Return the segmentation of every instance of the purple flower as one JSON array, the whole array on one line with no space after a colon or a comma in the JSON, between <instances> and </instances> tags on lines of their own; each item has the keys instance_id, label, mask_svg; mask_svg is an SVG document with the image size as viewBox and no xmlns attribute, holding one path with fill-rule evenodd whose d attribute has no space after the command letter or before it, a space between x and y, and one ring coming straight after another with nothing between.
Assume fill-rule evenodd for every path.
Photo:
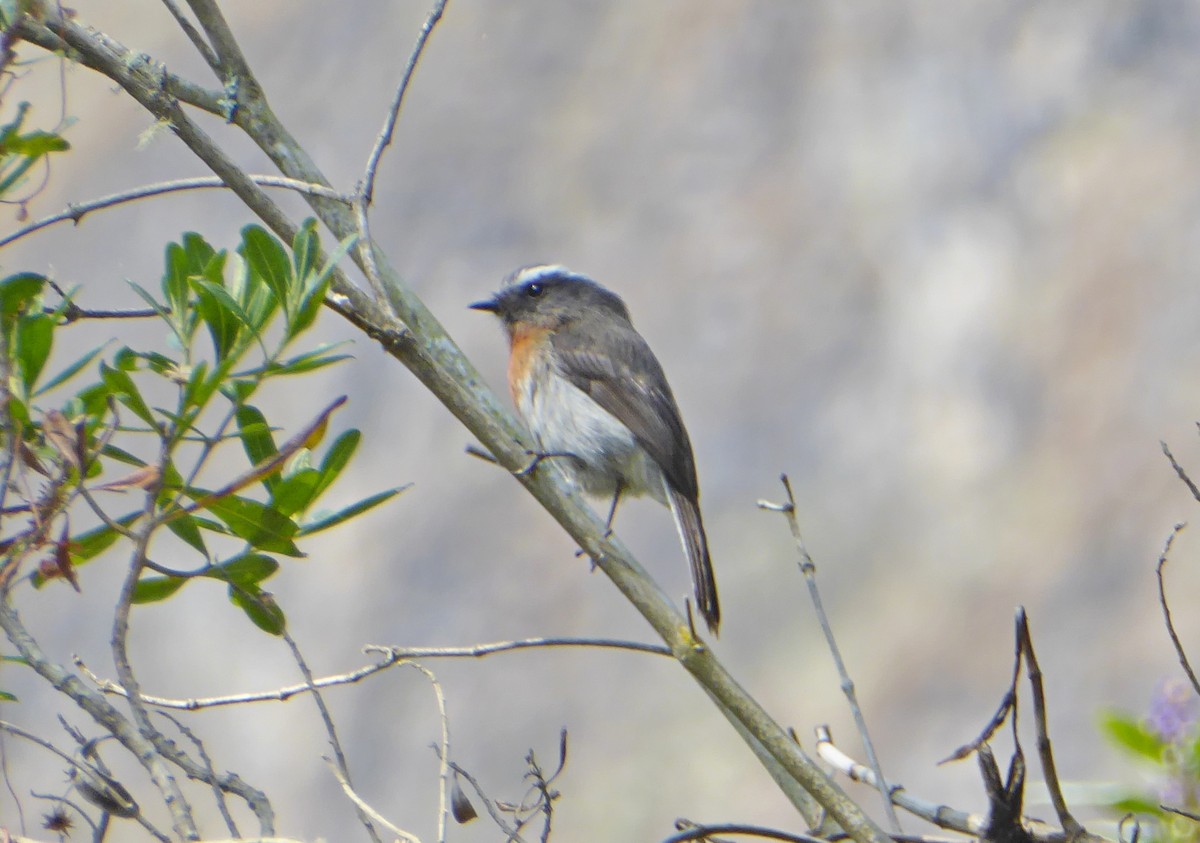
<instances>
[{"instance_id":1,"label":"purple flower","mask_svg":"<svg viewBox=\"0 0 1200 843\"><path fill-rule=\"evenodd\" d=\"M1189 684L1179 679L1167 679L1160 682L1151 701L1148 717L1148 726L1167 742L1177 743L1188 737L1200 716L1200 701Z\"/></svg>"}]
</instances>

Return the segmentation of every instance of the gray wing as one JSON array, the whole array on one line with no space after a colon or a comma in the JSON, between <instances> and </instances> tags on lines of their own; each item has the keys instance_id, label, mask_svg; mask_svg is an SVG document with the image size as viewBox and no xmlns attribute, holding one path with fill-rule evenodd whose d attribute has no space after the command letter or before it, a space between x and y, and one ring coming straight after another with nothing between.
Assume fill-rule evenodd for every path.
<instances>
[{"instance_id":1,"label":"gray wing","mask_svg":"<svg viewBox=\"0 0 1200 843\"><path fill-rule=\"evenodd\" d=\"M688 435L660 364L643 338L630 326L613 327L610 321L602 330L601 336L577 323L570 331L555 332L551 337L556 358L564 376L630 429L636 440L662 470L671 487L693 501L699 497L694 459Z\"/></svg>"}]
</instances>

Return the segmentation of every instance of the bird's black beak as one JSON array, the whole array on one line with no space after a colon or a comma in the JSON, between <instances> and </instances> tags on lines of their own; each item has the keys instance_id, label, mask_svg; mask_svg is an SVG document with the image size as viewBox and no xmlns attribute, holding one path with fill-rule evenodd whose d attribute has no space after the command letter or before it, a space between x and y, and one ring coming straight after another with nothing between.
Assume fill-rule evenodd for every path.
<instances>
[{"instance_id":1,"label":"bird's black beak","mask_svg":"<svg viewBox=\"0 0 1200 843\"><path fill-rule=\"evenodd\" d=\"M480 301L470 304L468 308L495 313L499 313L499 304L496 298Z\"/></svg>"}]
</instances>

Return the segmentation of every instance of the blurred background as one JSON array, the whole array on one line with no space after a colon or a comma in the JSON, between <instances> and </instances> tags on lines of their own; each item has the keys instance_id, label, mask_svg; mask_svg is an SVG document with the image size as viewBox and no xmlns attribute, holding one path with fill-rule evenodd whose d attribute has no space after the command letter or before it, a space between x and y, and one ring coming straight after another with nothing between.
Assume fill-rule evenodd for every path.
<instances>
[{"instance_id":1,"label":"blurred background","mask_svg":"<svg viewBox=\"0 0 1200 843\"><path fill-rule=\"evenodd\" d=\"M974 762L935 766L990 718L1010 676L1014 608L1027 606L1044 671L1059 775L1073 784L1143 782L1099 736L1096 719L1108 708L1145 711L1159 682L1180 672L1160 619L1153 567L1171 527L1197 507L1160 452L1161 439L1200 477L1200 283L1200 7L1179 0L1037 2L495 2L453 0L420 65L380 175L372 227L393 261L496 389L503 389L506 343L495 320L467 309L519 264L560 261L620 292L669 374L693 439L725 618L715 652L770 711L806 739L824 722L847 751L862 756L782 518L756 510L757 498L780 499L779 473L790 474L824 597L888 775L919 796L969 811L986 807ZM270 584L318 675L364 664L363 644L458 645L542 634L651 638L646 625L509 476L463 452L472 437L398 364L329 313L317 339L347 340L355 361L272 393L269 416L303 426L337 393L351 397L334 426L362 428L365 446L334 492L342 504L401 482L415 486L383 509L308 544L310 559L289 563ZM526 752L552 766L561 727L571 733L553 840L661 840L676 817L802 828L798 818L700 690L670 661L616 652L552 651L429 664L445 685L455 757L497 798L519 799ZM429 5L259 1L225 6L275 110L340 189L353 189ZM4 120L22 97L34 101L33 121L52 124L63 106L78 119L30 218L133 185L206 172L172 135L98 75L42 58L6 97ZM31 236L0 252L3 271L48 272L90 307L139 306L125 280L157 289L164 244L190 229L229 249L251 217L232 196L206 190L124 207ZM188 715L221 770L234 770L272 796L283 835L344 841L362 833L321 757L330 752L310 699ZM300 680L283 644L252 629L219 585L134 612L131 646L145 692L178 698L267 689ZM417 671L399 670L329 695L361 794L396 823L430 840L435 830L437 713L430 687ZM82 596L63 586L20 597L24 618L57 660L76 654L110 677L109 616L123 566L119 555L81 570ZM74 2L80 20L208 85L217 86L160 3ZM673 597L691 594L686 565L666 509L644 501L623 507L617 530ZM1200 646L1198 534L1181 533L1168 574L1184 644ZM56 712L88 725L26 674L7 666L0 685L22 697L0 715L54 737ZM164 330L150 323L76 326L56 360L101 343L161 343ZM60 762L7 738L8 771L17 788L61 788ZM252 172L271 172L264 156L218 120L201 121ZM499 840L487 820L452 832L455 841ZM18 827L11 794L1 793L0 824ZM110 839L143 839L128 823ZM21 225L10 210L0 232Z\"/></svg>"}]
</instances>

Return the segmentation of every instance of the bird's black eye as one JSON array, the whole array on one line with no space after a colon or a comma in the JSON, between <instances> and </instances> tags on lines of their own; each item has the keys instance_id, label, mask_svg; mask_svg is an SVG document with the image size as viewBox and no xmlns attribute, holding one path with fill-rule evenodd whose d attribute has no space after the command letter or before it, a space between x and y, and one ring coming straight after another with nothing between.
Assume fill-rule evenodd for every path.
<instances>
[{"instance_id":1,"label":"bird's black eye","mask_svg":"<svg viewBox=\"0 0 1200 843\"><path fill-rule=\"evenodd\" d=\"M536 298L542 295L545 289L543 284L539 282L532 282L526 285L525 290L526 295L531 298Z\"/></svg>"}]
</instances>

